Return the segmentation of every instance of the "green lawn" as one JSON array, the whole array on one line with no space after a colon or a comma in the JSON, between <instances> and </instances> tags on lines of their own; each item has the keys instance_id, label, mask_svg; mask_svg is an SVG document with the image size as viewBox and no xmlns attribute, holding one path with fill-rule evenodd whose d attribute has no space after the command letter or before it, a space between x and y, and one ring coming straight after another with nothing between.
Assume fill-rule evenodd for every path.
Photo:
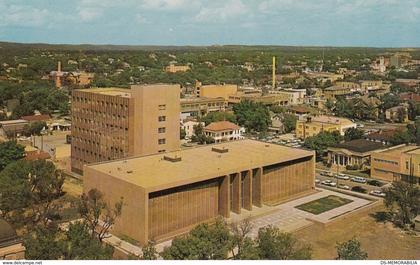
<instances>
[{"instance_id":1,"label":"green lawn","mask_svg":"<svg viewBox=\"0 0 420 265\"><path fill-rule=\"evenodd\" d=\"M313 214L317 215L330 210L341 206L352 202L352 200L340 197L333 195L329 195L331 196L324 197L307 203L296 206L295 208L312 213Z\"/></svg>"}]
</instances>

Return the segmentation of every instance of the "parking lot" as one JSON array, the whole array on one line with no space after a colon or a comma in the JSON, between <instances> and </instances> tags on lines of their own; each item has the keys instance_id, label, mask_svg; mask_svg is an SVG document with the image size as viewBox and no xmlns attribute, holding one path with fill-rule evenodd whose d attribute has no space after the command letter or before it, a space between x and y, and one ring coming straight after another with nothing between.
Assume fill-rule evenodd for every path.
<instances>
[{"instance_id":1,"label":"parking lot","mask_svg":"<svg viewBox=\"0 0 420 265\"><path fill-rule=\"evenodd\" d=\"M316 173L316 177L317 181L316 185L320 187L330 186L321 183L325 181L329 182L328 181L332 182L336 184L333 188L335 188L339 189L339 188L343 189L343 186L347 186L349 191L350 190L354 189L353 188L357 186L362 188L366 190L365 194L368 194L373 191L383 191L389 184L385 182L382 182L384 185L380 187L378 186L370 185L367 183L361 183L352 181L351 178L356 176L347 175L349 179L340 179L336 177L335 178L336 173L329 171L325 171L317 170ZM326 174L320 175L324 172L328 172L331 176L324 175ZM365 180L369 180L371 179L367 179Z\"/></svg>"}]
</instances>

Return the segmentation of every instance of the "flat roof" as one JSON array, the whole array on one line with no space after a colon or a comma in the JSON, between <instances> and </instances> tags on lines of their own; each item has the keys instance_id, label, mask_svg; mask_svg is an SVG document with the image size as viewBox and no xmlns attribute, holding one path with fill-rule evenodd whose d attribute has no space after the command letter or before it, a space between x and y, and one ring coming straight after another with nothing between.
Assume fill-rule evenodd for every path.
<instances>
[{"instance_id":1,"label":"flat roof","mask_svg":"<svg viewBox=\"0 0 420 265\"><path fill-rule=\"evenodd\" d=\"M108 95L112 96L131 97L131 90L128 88L123 88L111 87L109 88L99 88L81 89L77 90L79 91L92 93L99 94Z\"/></svg>"},{"instance_id":2,"label":"flat roof","mask_svg":"<svg viewBox=\"0 0 420 265\"><path fill-rule=\"evenodd\" d=\"M400 145L398 146L392 147L388 149L381 151L378 153L389 155L400 155L403 153L408 153L417 154L415 153L420 151L418 151L420 147L415 145Z\"/></svg>"},{"instance_id":3,"label":"flat roof","mask_svg":"<svg viewBox=\"0 0 420 265\"><path fill-rule=\"evenodd\" d=\"M134 184L143 188L149 192L161 190L206 180L233 173L251 169L294 160L306 157L313 156L315 152L251 140L239 140L218 144L210 145L177 151L146 156L129 158L116 161L106 162L88 165L86 167ZM181 157L181 161L175 162L164 160L164 155L172 158ZM224 148L229 150L226 152L218 152L212 151L212 148Z\"/></svg>"}]
</instances>

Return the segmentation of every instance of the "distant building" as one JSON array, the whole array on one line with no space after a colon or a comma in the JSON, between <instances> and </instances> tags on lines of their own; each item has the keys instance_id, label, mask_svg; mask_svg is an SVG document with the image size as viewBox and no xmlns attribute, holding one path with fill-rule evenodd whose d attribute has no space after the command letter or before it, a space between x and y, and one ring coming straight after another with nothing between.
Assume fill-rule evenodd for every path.
<instances>
[{"instance_id":1,"label":"distant building","mask_svg":"<svg viewBox=\"0 0 420 265\"><path fill-rule=\"evenodd\" d=\"M4 219L0 219L0 260L19 260L25 258L25 247L23 246L23 242L17 235L15 231L10 224L5 221Z\"/></svg>"},{"instance_id":2,"label":"distant building","mask_svg":"<svg viewBox=\"0 0 420 265\"><path fill-rule=\"evenodd\" d=\"M274 90L267 92L270 94L283 95L286 99L287 97L287 105L297 105L305 103L306 93L306 89L285 89L281 90Z\"/></svg>"},{"instance_id":3,"label":"distant building","mask_svg":"<svg viewBox=\"0 0 420 265\"><path fill-rule=\"evenodd\" d=\"M245 132L245 129L235 124L228 121L221 121L219 122L215 122L211 123L205 127L203 129L204 134L209 137L211 137L216 141L214 142L219 143L227 141L239 140L245 138L241 135Z\"/></svg>"},{"instance_id":4,"label":"distant building","mask_svg":"<svg viewBox=\"0 0 420 265\"><path fill-rule=\"evenodd\" d=\"M323 91L323 95L325 99L335 100L338 96L342 97L354 95L353 94L357 91L352 89L340 86L330 86L332 87L325 88Z\"/></svg>"},{"instance_id":5,"label":"distant building","mask_svg":"<svg viewBox=\"0 0 420 265\"><path fill-rule=\"evenodd\" d=\"M415 93L411 92L409 93L403 93L399 94L400 101L401 100L407 102L413 101L414 102L420 102L420 94Z\"/></svg>"},{"instance_id":6,"label":"distant building","mask_svg":"<svg viewBox=\"0 0 420 265\"><path fill-rule=\"evenodd\" d=\"M26 120L21 119L17 120L14 120L0 121L0 136L4 137L5 138L13 138L20 137L24 130L24 128L30 123Z\"/></svg>"},{"instance_id":7,"label":"distant building","mask_svg":"<svg viewBox=\"0 0 420 265\"><path fill-rule=\"evenodd\" d=\"M224 111L227 107L227 103L225 99L221 97L219 98L207 98L201 97L199 98L183 98L180 100L181 112L181 119L185 119L186 117L193 116L199 117L207 114L210 112L220 111Z\"/></svg>"},{"instance_id":8,"label":"distant building","mask_svg":"<svg viewBox=\"0 0 420 265\"><path fill-rule=\"evenodd\" d=\"M212 98L223 98L226 100L228 99L230 95L232 95L236 94L238 90L238 86L233 84L210 85L203 85L202 86L200 82L197 82L196 85L195 89L195 93L197 97Z\"/></svg>"},{"instance_id":9,"label":"distant building","mask_svg":"<svg viewBox=\"0 0 420 265\"><path fill-rule=\"evenodd\" d=\"M201 124L204 128L204 122L199 122L195 120L185 120L181 122L181 129L183 129L185 131L186 135L185 139L191 139L191 138L194 134L194 127L199 125Z\"/></svg>"},{"instance_id":10,"label":"distant building","mask_svg":"<svg viewBox=\"0 0 420 265\"><path fill-rule=\"evenodd\" d=\"M29 123L38 122L46 122L46 123L50 121L51 119L50 115L46 114L38 114L40 115L36 115L22 116L21 119L24 120L28 121Z\"/></svg>"},{"instance_id":11,"label":"distant building","mask_svg":"<svg viewBox=\"0 0 420 265\"><path fill-rule=\"evenodd\" d=\"M344 135L345 131L350 128L355 128L358 126L347 118L343 118L332 116L317 116L311 117L305 120L297 120L296 125L296 137L303 139L314 136L321 132L329 132L338 131L342 135Z\"/></svg>"},{"instance_id":12,"label":"distant building","mask_svg":"<svg viewBox=\"0 0 420 265\"><path fill-rule=\"evenodd\" d=\"M366 136L366 139L370 141L381 143L386 145L390 145L393 138L397 130L394 130L390 129L388 130L379 130L381 131L371 133Z\"/></svg>"},{"instance_id":13,"label":"distant building","mask_svg":"<svg viewBox=\"0 0 420 265\"><path fill-rule=\"evenodd\" d=\"M170 64L170 65L165 67L165 71L169 73L184 72L189 71L191 69L190 66L186 65L178 65Z\"/></svg>"},{"instance_id":14,"label":"distant building","mask_svg":"<svg viewBox=\"0 0 420 265\"><path fill-rule=\"evenodd\" d=\"M331 164L331 170L340 170L338 171L346 170L347 167L354 167L358 169L367 169L370 165L370 156L372 152L377 150L384 149L386 146L381 143L374 142L363 139L358 139L338 144L338 145L328 148L328 163Z\"/></svg>"},{"instance_id":15,"label":"distant building","mask_svg":"<svg viewBox=\"0 0 420 265\"><path fill-rule=\"evenodd\" d=\"M390 108L385 111L385 119L392 122L401 122L403 123L408 122L408 111L407 107L403 106L396 106L391 108Z\"/></svg>"},{"instance_id":16,"label":"distant building","mask_svg":"<svg viewBox=\"0 0 420 265\"><path fill-rule=\"evenodd\" d=\"M107 201L112 205L124 197L124 209L112 229L113 234L121 236L126 235L143 245L152 239L159 242L172 238L177 235L187 232L198 224L212 221L218 216L229 218L232 212L239 214L244 210L251 211L264 205L274 205L310 194L314 192L315 164L314 152L250 140L243 140L182 150L177 152L130 158L123 160L87 165L84 170L84 193L95 187L104 194Z\"/></svg>"},{"instance_id":17,"label":"distant building","mask_svg":"<svg viewBox=\"0 0 420 265\"><path fill-rule=\"evenodd\" d=\"M401 180L414 183L420 186L420 147L415 145L399 145L383 150L371 153L371 177L387 181L394 181Z\"/></svg>"},{"instance_id":18,"label":"distant building","mask_svg":"<svg viewBox=\"0 0 420 265\"><path fill-rule=\"evenodd\" d=\"M325 72L310 72L306 73L306 75L308 78L317 80L318 81L324 83L328 82L328 81L332 83L336 82L336 81L344 79L344 74L340 74Z\"/></svg>"},{"instance_id":19,"label":"distant building","mask_svg":"<svg viewBox=\"0 0 420 265\"><path fill-rule=\"evenodd\" d=\"M145 155L180 149L180 131L179 126L180 104L180 85L154 84L152 85L139 85L133 86L129 89L113 88L102 88L74 90L72 94L72 134L71 161L72 171L81 173L85 164L122 158L132 155Z\"/></svg>"}]
</instances>

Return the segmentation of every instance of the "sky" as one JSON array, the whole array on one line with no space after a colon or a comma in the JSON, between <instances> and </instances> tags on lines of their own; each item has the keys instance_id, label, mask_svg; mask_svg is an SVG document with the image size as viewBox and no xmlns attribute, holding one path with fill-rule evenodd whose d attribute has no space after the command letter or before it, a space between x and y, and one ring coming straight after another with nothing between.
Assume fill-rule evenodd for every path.
<instances>
[{"instance_id":1,"label":"sky","mask_svg":"<svg viewBox=\"0 0 420 265\"><path fill-rule=\"evenodd\" d=\"M223 45L227 44L266 45L327 46L410 47L420 47L420 0L53 0L0 0L0 41L7 41L33 43L100 44L149 45Z\"/></svg>"}]
</instances>

